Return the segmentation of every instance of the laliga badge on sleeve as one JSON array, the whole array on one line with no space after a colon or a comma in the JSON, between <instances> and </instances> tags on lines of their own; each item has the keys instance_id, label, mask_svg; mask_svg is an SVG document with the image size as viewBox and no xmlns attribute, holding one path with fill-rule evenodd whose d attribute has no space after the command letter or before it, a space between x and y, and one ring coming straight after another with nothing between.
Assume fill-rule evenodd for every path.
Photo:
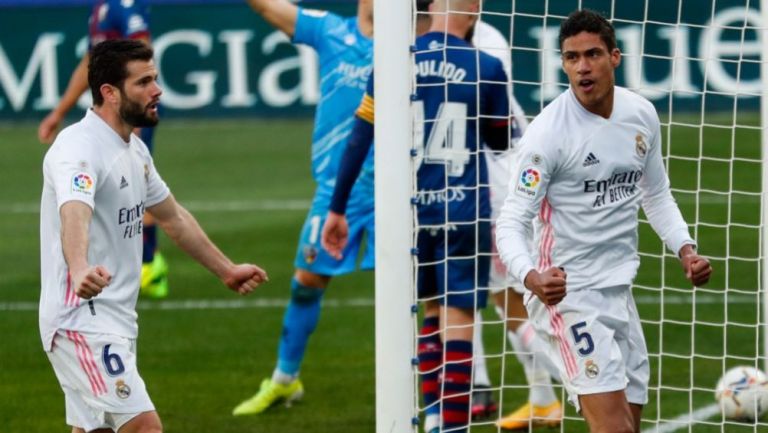
<instances>
[{"instance_id":1,"label":"laliga badge on sleeve","mask_svg":"<svg viewBox=\"0 0 768 433\"><path fill-rule=\"evenodd\" d=\"M72 192L85 194L86 195L92 195L94 189L95 183L92 177L88 173L82 172L78 172L73 176L71 185L72 189Z\"/></svg>"},{"instance_id":2,"label":"laliga badge on sleeve","mask_svg":"<svg viewBox=\"0 0 768 433\"><path fill-rule=\"evenodd\" d=\"M515 191L518 195L532 200L538 191L541 181L541 175L538 169L531 167L525 167L521 172L518 179Z\"/></svg>"}]
</instances>

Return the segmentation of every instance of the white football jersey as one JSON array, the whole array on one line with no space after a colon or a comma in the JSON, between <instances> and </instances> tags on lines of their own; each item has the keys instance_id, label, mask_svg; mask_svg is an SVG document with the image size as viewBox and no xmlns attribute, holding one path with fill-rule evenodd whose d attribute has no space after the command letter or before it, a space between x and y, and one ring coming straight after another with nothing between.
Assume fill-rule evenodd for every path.
<instances>
[{"instance_id":1,"label":"white football jersey","mask_svg":"<svg viewBox=\"0 0 768 433\"><path fill-rule=\"evenodd\" d=\"M44 183L41 204L41 293L39 318L41 337L45 350L49 351L56 329L112 334L128 338L136 338L138 332L135 307L139 289L142 252L142 217L146 208L159 203L170 195L170 191L158 174L145 144L132 133L128 144L103 120L89 109L84 118L61 132L45 156L43 167ZM60 208L65 203L73 200L82 201L94 210L89 232L88 265L103 265L112 274L112 281L101 293L90 301L83 300L76 295L62 250Z\"/></svg>"},{"instance_id":2,"label":"white football jersey","mask_svg":"<svg viewBox=\"0 0 768 433\"><path fill-rule=\"evenodd\" d=\"M524 132L528 124L524 111L512 93L512 77L511 72L512 64L509 43L502 33L494 27L482 21L477 21L475 28L472 44L482 51L500 60L510 82L508 87L512 126L514 128L509 152L499 155L495 155L486 148L485 152L490 186L491 216L492 220L498 218L502 206L506 197L510 171L514 163L514 156L516 143Z\"/></svg>"},{"instance_id":3,"label":"white football jersey","mask_svg":"<svg viewBox=\"0 0 768 433\"><path fill-rule=\"evenodd\" d=\"M497 224L497 245L503 261L513 275L522 281L533 268L542 271L552 266L563 267L567 275L567 290L594 288L631 284L639 265L637 249L638 210L641 204L652 226L669 248L676 254L684 244L695 244L671 193L661 154L661 135L658 115L650 102L627 89L615 87L614 107L609 120L591 113L580 104L570 89L551 102L531 124L520 143L519 157L509 185L509 192ZM535 251L530 251L525 235L535 216Z\"/></svg>"}]
</instances>

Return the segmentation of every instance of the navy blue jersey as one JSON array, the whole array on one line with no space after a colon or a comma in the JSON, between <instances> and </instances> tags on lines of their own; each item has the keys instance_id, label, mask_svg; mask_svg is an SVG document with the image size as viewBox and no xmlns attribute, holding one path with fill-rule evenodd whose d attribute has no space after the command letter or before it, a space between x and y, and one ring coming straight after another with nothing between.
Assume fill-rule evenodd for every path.
<instances>
[{"instance_id":1,"label":"navy blue jersey","mask_svg":"<svg viewBox=\"0 0 768 433\"><path fill-rule=\"evenodd\" d=\"M416 39L415 69L416 87L413 109L416 118L414 124L414 143L419 153L417 182L418 214L420 224L425 225L472 221L491 218L486 160L479 151L479 146L490 131L496 128L506 128L509 121L509 104L507 92L507 77L499 60L478 50L462 39L445 33L431 32Z\"/></svg>"},{"instance_id":2,"label":"navy blue jersey","mask_svg":"<svg viewBox=\"0 0 768 433\"><path fill-rule=\"evenodd\" d=\"M147 0L96 0L89 18L89 47L91 48L101 42L107 40L125 38L134 39L149 38L149 5Z\"/></svg>"}]
</instances>

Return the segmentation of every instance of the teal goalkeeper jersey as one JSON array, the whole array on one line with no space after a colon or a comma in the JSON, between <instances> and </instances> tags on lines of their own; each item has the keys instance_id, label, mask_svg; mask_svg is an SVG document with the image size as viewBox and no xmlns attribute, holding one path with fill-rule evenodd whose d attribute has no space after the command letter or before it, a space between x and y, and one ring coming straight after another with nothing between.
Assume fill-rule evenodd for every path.
<instances>
[{"instance_id":1,"label":"teal goalkeeper jersey","mask_svg":"<svg viewBox=\"0 0 768 433\"><path fill-rule=\"evenodd\" d=\"M354 122L355 111L364 93L372 67L373 41L360 32L356 17L344 18L329 12L305 9L299 9L293 42L307 45L315 49L319 57L321 97L316 110L311 152L313 177L317 184L315 203L321 202L327 205L333 192L340 159L343 153ZM373 160L372 151L368 154L361 173L352 191L349 206L373 206Z\"/></svg>"}]
</instances>

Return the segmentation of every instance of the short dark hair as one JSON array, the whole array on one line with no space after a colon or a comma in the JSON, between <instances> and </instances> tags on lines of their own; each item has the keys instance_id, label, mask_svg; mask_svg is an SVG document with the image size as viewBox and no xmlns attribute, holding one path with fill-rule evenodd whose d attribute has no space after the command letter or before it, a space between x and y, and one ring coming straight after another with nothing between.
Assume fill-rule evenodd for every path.
<instances>
[{"instance_id":1,"label":"short dark hair","mask_svg":"<svg viewBox=\"0 0 768 433\"><path fill-rule=\"evenodd\" d=\"M603 16L599 13L588 9L583 9L572 12L561 24L559 35L559 43L561 51L565 39L577 35L582 32L598 34L607 47L609 52L613 51L617 46L615 31L613 25Z\"/></svg>"},{"instance_id":2,"label":"short dark hair","mask_svg":"<svg viewBox=\"0 0 768 433\"><path fill-rule=\"evenodd\" d=\"M109 84L122 89L125 80L128 76L127 63L138 60L145 61L150 61L154 56L152 48L142 41L126 39L115 39L101 42L91 49L88 70L88 80L92 95L94 105L99 106L104 102L100 89L103 84Z\"/></svg>"}]
</instances>

